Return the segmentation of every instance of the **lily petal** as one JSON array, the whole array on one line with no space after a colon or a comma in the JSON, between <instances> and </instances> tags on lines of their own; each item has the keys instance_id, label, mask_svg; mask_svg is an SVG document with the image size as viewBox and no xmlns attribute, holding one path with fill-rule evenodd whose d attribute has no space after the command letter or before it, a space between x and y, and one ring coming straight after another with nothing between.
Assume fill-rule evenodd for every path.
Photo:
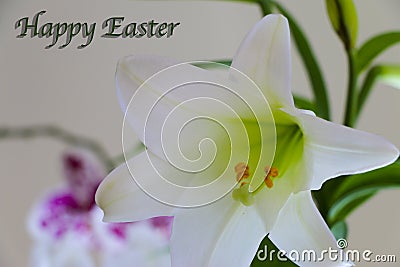
<instances>
[{"instance_id":1,"label":"lily petal","mask_svg":"<svg viewBox=\"0 0 400 267\"><path fill-rule=\"evenodd\" d=\"M227 123L223 120L235 118L240 123L242 117L248 118L256 115L258 119L265 118L272 120L272 116L266 106L265 100L260 100L264 95L247 89L249 96L241 97L242 93L230 87L230 81L223 75L219 75L188 64L179 64L172 66L173 62L159 57L143 56L130 56L122 59L118 64L116 78L118 93L122 107L126 112L126 117L140 140L148 149L161 158L168 152L170 157L177 157L181 155L180 151L165 151L166 146L179 148L184 152L190 150L194 151L195 155L184 155L188 158L195 158L199 151L192 148L204 138L214 139L219 137L209 136L209 133L220 133L224 131L222 127L216 130L217 123L225 127ZM235 84L234 88L249 88L249 86L238 86L244 83L252 85L249 81L235 73L235 77L241 80L240 84ZM199 134L191 133L202 132L202 137L198 140ZM222 139L226 140L226 135Z\"/></svg>"},{"instance_id":2,"label":"lily petal","mask_svg":"<svg viewBox=\"0 0 400 267\"><path fill-rule=\"evenodd\" d=\"M285 251L292 260L303 267L318 267L349 266L353 264L349 262L331 261L325 252L325 260L320 259L323 251L331 249L337 249L336 240L325 223L314 203L311 196L311 191L303 191L295 194L292 194L280 212L276 222L269 235L270 240L281 250ZM314 251L316 256L316 260L312 259ZM309 260L307 252L310 252L311 261ZM301 256L297 257L298 255L290 252L295 251ZM301 258L304 253L305 259ZM294 260L298 257L297 261Z\"/></svg>"},{"instance_id":3,"label":"lily petal","mask_svg":"<svg viewBox=\"0 0 400 267\"><path fill-rule=\"evenodd\" d=\"M162 57L154 56L128 56L120 60L117 67L116 76L116 81L118 97L124 112L128 121L139 138L146 146L161 158L162 154L159 134L166 116L181 102L176 98L178 94L171 94L167 91L182 83L195 80L193 76L201 77L201 69L185 64L178 67L167 73L162 71L178 63ZM158 76L152 76L158 73Z\"/></svg>"},{"instance_id":4,"label":"lily petal","mask_svg":"<svg viewBox=\"0 0 400 267\"><path fill-rule=\"evenodd\" d=\"M260 20L246 37L242 43L232 63L232 67L241 71L250 77L263 91L271 106L281 107L284 106L294 106L293 98L291 94L291 66L290 37L289 26L286 18L280 15L269 15Z\"/></svg>"},{"instance_id":5,"label":"lily petal","mask_svg":"<svg viewBox=\"0 0 400 267\"><path fill-rule=\"evenodd\" d=\"M187 211L174 219L174 223L173 232L171 238L171 250L172 266L181 267L191 266L196 267L245 266L249 266L258 248L258 245L266 234L266 232L262 222L254 208L241 205L238 201L234 201L228 196L211 205Z\"/></svg>"},{"instance_id":6,"label":"lily petal","mask_svg":"<svg viewBox=\"0 0 400 267\"><path fill-rule=\"evenodd\" d=\"M136 221L158 216L171 216L172 214L173 208L167 205L161 203L148 196L136 183L132 177L128 169L127 164L130 166L135 166L141 162L147 157L145 152L142 153L128 161L128 163L120 165L106 177L99 187L96 193L96 203L104 212L104 221L126 222L131 221ZM149 176L143 172L143 175Z\"/></svg>"},{"instance_id":7,"label":"lily petal","mask_svg":"<svg viewBox=\"0 0 400 267\"><path fill-rule=\"evenodd\" d=\"M97 203L105 213L105 220L110 221L135 221L157 216L169 216L174 215L180 210L172 207L197 207L206 205L219 199L228 194L236 184L233 165L229 170L223 170L218 179L215 179L219 166L207 168L207 170L197 173L190 173L189 176L187 171L177 168L164 158L160 158L148 150L146 150L112 172L99 187L96 196Z\"/></svg>"},{"instance_id":8,"label":"lily petal","mask_svg":"<svg viewBox=\"0 0 400 267\"><path fill-rule=\"evenodd\" d=\"M164 69L174 65L179 63L178 62L170 59L152 55L138 55L134 56L128 56L121 59L118 63L116 74L117 95L123 112L126 112L128 105L137 89L148 79L153 75Z\"/></svg>"},{"instance_id":9,"label":"lily petal","mask_svg":"<svg viewBox=\"0 0 400 267\"><path fill-rule=\"evenodd\" d=\"M299 162L291 165L286 172L282 174L278 174L278 177L274 179L274 184L272 188L268 188L264 187L261 192L259 192L255 198L255 205L267 231L269 232L275 223L276 220L281 209L287 201L292 192L297 192L305 190L309 187L308 181L309 173L307 166L303 160L299 160Z\"/></svg>"},{"instance_id":10,"label":"lily petal","mask_svg":"<svg viewBox=\"0 0 400 267\"><path fill-rule=\"evenodd\" d=\"M319 189L326 180L342 175L362 173L385 166L395 161L399 155L399 151L395 146L379 136L351 128L329 122L319 118L301 112L298 117L305 136L304 153L309 157L309 161L311 165L313 177L311 188L313 190Z\"/></svg>"}]
</instances>

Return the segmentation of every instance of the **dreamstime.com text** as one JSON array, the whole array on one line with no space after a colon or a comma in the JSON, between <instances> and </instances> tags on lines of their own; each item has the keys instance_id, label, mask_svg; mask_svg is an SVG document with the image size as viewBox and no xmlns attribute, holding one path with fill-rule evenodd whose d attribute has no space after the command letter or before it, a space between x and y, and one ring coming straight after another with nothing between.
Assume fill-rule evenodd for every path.
<instances>
[{"instance_id":1,"label":"dreamstime.com text","mask_svg":"<svg viewBox=\"0 0 400 267\"><path fill-rule=\"evenodd\" d=\"M347 245L347 241L344 239L339 239L337 242L337 248L331 248L317 252L313 250L306 250L300 251L294 250L288 251L271 249L273 250L269 250L267 245L257 251L256 257L261 261L271 261L275 260L282 261L288 261L288 259L295 262L321 262L325 261L340 262L351 262L356 263L363 262L386 263L393 263L397 261L397 257L393 254L379 255L370 250L356 250L346 249Z\"/></svg>"}]
</instances>

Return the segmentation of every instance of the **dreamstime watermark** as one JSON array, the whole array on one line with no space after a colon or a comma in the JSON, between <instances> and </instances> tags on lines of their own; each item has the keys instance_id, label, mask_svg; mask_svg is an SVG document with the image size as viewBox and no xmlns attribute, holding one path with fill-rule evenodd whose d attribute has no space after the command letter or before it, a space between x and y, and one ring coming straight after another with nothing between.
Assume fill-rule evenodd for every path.
<instances>
[{"instance_id":1,"label":"dreamstime watermark","mask_svg":"<svg viewBox=\"0 0 400 267\"><path fill-rule=\"evenodd\" d=\"M302 250L304 251L292 250L288 251L282 250L269 249L267 245L258 251L256 255L257 259L261 261L270 261L277 260L282 262L290 260L296 262L322 262L326 261L339 262L348 262L349 264L353 263L362 262L385 263L392 263L397 262L397 256L393 254L375 254L373 251L369 250L346 249L348 244L346 239L338 239L336 248L329 247L329 248L318 252L314 250Z\"/></svg>"}]
</instances>

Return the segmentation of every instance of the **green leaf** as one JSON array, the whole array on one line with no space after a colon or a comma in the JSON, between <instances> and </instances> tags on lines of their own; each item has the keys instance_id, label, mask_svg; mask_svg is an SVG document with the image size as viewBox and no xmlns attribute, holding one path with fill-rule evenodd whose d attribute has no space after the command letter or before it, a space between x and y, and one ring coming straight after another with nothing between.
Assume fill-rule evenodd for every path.
<instances>
[{"instance_id":1,"label":"green leaf","mask_svg":"<svg viewBox=\"0 0 400 267\"><path fill-rule=\"evenodd\" d=\"M356 53L357 67L357 72L360 73L381 53L391 46L395 44L400 42L400 32L388 32L376 36L370 39L364 43Z\"/></svg>"},{"instance_id":2,"label":"green leaf","mask_svg":"<svg viewBox=\"0 0 400 267\"><path fill-rule=\"evenodd\" d=\"M250 266L253 267L262 267L266 266L271 267L281 267L279 266L288 267L296 267L297 265L292 262L286 257L282 255L279 252L279 256L278 258L278 253L279 249L272 243L268 237L269 236L266 236L261 243L253 260Z\"/></svg>"},{"instance_id":3,"label":"green leaf","mask_svg":"<svg viewBox=\"0 0 400 267\"><path fill-rule=\"evenodd\" d=\"M343 42L347 50L354 48L357 40L358 28L358 18L356 8L352 0L326 0L327 11L332 25L334 29Z\"/></svg>"},{"instance_id":4,"label":"green leaf","mask_svg":"<svg viewBox=\"0 0 400 267\"><path fill-rule=\"evenodd\" d=\"M297 108L303 109L310 110L314 112L316 112L315 103L314 103L310 100L304 97L296 95L294 95L294 99L295 105Z\"/></svg>"},{"instance_id":5,"label":"green leaf","mask_svg":"<svg viewBox=\"0 0 400 267\"><path fill-rule=\"evenodd\" d=\"M315 55L304 33L298 24L293 17L283 6L276 2L272 2L273 4L279 11L282 14L288 19L291 30L292 35L298 51L301 57L307 72L308 78L312 86L313 93L315 98L315 111L318 116L329 120L330 116L330 111L328 98L327 91L324 79L320 68Z\"/></svg>"},{"instance_id":6,"label":"green leaf","mask_svg":"<svg viewBox=\"0 0 400 267\"><path fill-rule=\"evenodd\" d=\"M377 76L378 81L390 86L400 89L400 65L381 65L377 66L379 69L379 73L378 78Z\"/></svg>"},{"instance_id":7,"label":"green leaf","mask_svg":"<svg viewBox=\"0 0 400 267\"><path fill-rule=\"evenodd\" d=\"M329 18L332 26L336 32L338 32L340 28L340 18L337 2L333 0L326 0L326 7Z\"/></svg>"},{"instance_id":8,"label":"green leaf","mask_svg":"<svg viewBox=\"0 0 400 267\"><path fill-rule=\"evenodd\" d=\"M346 239L347 237L348 229L347 225L345 221L340 221L336 223L331 227L331 230L336 239L337 240L342 239Z\"/></svg>"},{"instance_id":9,"label":"green leaf","mask_svg":"<svg viewBox=\"0 0 400 267\"><path fill-rule=\"evenodd\" d=\"M400 89L400 65L377 65L370 69L367 74L361 87L360 93L358 99L358 103L357 112L360 113L370 93L376 82L381 82L387 85Z\"/></svg>"},{"instance_id":10,"label":"green leaf","mask_svg":"<svg viewBox=\"0 0 400 267\"><path fill-rule=\"evenodd\" d=\"M329 223L335 225L342 220L343 220L353 211L364 203L373 196L374 196L377 191L376 189L367 189L363 190L359 190L352 193L344 197L335 203L331 208L328 214L328 219Z\"/></svg>"},{"instance_id":11,"label":"green leaf","mask_svg":"<svg viewBox=\"0 0 400 267\"><path fill-rule=\"evenodd\" d=\"M361 174L354 175L346 177L336 190L333 193L330 200L330 209L327 217L329 225L333 225L338 222L343 220L353 211L380 190L389 188L400 187L400 160L397 160L395 163L380 169Z\"/></svg>"}]
</instances>

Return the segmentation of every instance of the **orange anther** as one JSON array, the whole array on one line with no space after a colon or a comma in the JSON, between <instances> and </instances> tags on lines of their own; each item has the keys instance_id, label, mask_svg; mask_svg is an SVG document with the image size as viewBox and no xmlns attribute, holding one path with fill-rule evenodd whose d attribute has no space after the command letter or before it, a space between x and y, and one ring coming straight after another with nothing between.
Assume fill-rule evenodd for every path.
<instances>
[{"instance_id":1,"label":"orange anther","mask_svg":"<svg viewBox=\"0 0 400 267\"><path fill-rule=\"evenodd\" d=\"M237 173L236 178L237 181L241 181L244 177L243 177L242 173Z\"/></svg>"},{"instance_id":2,"label":"orange anther","mask_svg":"<svg viewBox=\"0 0 400 267\"><path fill-rule=\"evenodd\" d=\"M235 167L235 171L236 173L241 172L242 172L247 169L248 169L248 167L245 163L241 162L242 163L238 163Z\"/></svg>"},{"instance_id":3,"label":"orange anther","mask_svg":"<svg viewBox=\"0 0 400 267\"><path fill-rule=\"evenodd\" d=\"M267 174L267 176L277 177L278 175L278 169L274 167L267 167L269 166L265 167L265 171Z\"/></svg>"},{"instance_id":4,"label":"orange anther","mask_svg":"<svg viewBox=\"0 0 400 267\"><path fill-rule=\"evenodd\" d=\"M277 177L278 175L278 169L273 167L271 167L268 174L273 177Z\"/></svg>"},{"instance_id":5,"label":"orange anther","mask_svg":"<svg viewBox=\"0 0 400 267\"><path fill-rule=\"evenodd\" d=\"M235 166L236 178L237 181L242 181L240 180L245 179L249 177L250 176L249 171L249 166L244 163L240 163Z\"/></svg>"},{"instance_id":6,"label":"orange anther","mask_svg":"<svg viewBox=\"0 0 400 267\"><path fill-rule=\"evenodd\" d=\"M264 180L265 183L268 188L272 188L273 186L273 181L272 180L268 175Z\"/></svg>"},{"instance_id":7,"label":"orange anther","mask_svg":"<svg viewBox=\"0 0 400 267\"><path fill-rule=\"evenodd\" d=\"M242 182L240 185L240 187L242 187L247 184L249 183L247 182Z\"/></svg>"}]
</instances>

